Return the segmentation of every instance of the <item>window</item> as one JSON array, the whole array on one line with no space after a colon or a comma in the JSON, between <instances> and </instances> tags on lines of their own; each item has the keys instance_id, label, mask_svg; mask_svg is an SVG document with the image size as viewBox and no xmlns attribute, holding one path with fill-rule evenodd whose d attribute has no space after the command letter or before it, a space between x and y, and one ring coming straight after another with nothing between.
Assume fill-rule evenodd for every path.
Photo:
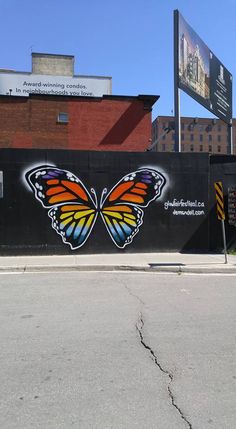
<instances>
[{"instance_id":1,"label":"window","mask_svg":"<svg viewBox=\"0 0 236 429\"><path fill-rule=\"evenodd\" d=\"M209 152L212 152L212 147L213 146L209 145Z\"/></svg>"},{"instance_id":2,"label":"window","mask_svg":"<svg viewBox=\"0 0 236 429\"><path fill-rule=\"evenodd\" d=\"M62 112L61 111L58 115L57 122L62 123L68 123L69 121L68 117L68 113Z\"/></svg>"},{"instance_id":3,"label":"window","mask_svg":"<svg viewBox=\"0 0 236 429\"><path fill-rule=\"evenodd\" d=\"M194 151L194 147L192 143L190 146L190 151L193 152Z\"/></svg>"},{"instance_id":4,"label":"window","mask_svg":"<svg viewBox=\"0 0 236 429\"><path fill-rule=\"evenodd\" d=\"M162 125L162 126L163 131L166 127L166 124L164 122Z\"/></svg>"},{"instance_id":5,"label":"window","mask_svg":"<svg viewBox=\"0 0 236 429\"><path fill-rule=\"evenodd\" d=\"M199 125L199 131L202 132L204 131L204 125L200 124Z\"/></svg>"},{"instance_id":6,"label":"window","mask_svg":"<svg viewBox=\"0 0 236 429\"><path fill-rule=\"evenodd\" d=\"M194 141L194 134L190 134L190 140L193 141Z\"/></svg>"},{"instance_id":7,"label":"window","mask_svg":"<svg viewBox=\"0 0 236 429\"><path fill-rule=\"evenodd\" d=\"M199 149L201 153L203 150L203 145L200 145L200 149Z\"/></svg>"},{"instance_id":8,"label":"window","mask_svg":"<svg viewBox=\"0 0 236 429\"><path fill-rule=\"evenodd\" d=\"M183 131L185 128L185 124L183 123L181 123L181 130Z\"/></svg>"},{"instance_id":9,"label":"window","mask_svg":"<svg viewBox=\"0 0 236 429\"><path fill-rule=\"evenodd\" d=\"M218 127L218 132L221 132L221 125L219 123L218 125L217 129Z\"/></svg>"},{"instance_id":10,"label":"window","mask_svg":"<svg viewBox=\"0 0 236 429\"><path fill-rule=\"evenodd\" d=\"M221 146L219 144L217 147L217 151L220 152L221 152Z\"/></svg>"},{"instance_id":11,"label":"window","mask_svg":"<svg viewBox=\"0 0 236 429\"><path fill-rule=\"evenodd\" d=\"M184 136L185 137L183 133L181 133L181 140L184 140Z\"/></svg>"},{"instance_id":12,"label":"window","mask_svg":"<svg viewBox=\"0 0 236 429\"><path fill-rule=\"evenodd\" d=\"M162 151L165 152L165 144L162 144Z\"/></svg>"},{"instance_id":13,"label":"window","mask_svg":"<svg viewBox=\"0 0 236 429\"><path fill-rule=\"evenodd\" d=\"M203 139L203 134L200 134L199 137L199 139L202 143Z\"/></svg>"},{"instance_id":14,"label":"window","mask_svg":"<svg viewBox=\"0 0 236 429\"><path fill-rule=\"evenodd\" d=\"M220 142L221 142L221 135L218 135L217 137L217 141Z\"/></svg>"},{"instance_id":15,"label":"window","mask_svg":"<svg viewBox=\"0 0 236 429\"><path fill-rule=\"evenodd\" d=\"M212 135L210 133L208 136L208 140L209 142L212 141Z\"/></svg>"}]
</instances>

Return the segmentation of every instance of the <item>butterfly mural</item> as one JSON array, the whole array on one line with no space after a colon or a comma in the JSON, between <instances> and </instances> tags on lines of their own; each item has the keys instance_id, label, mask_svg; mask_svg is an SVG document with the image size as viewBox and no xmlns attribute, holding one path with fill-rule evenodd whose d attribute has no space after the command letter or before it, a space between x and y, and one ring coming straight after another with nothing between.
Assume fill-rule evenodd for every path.
<instances>
[{"instance_id":1,"label":"butterfly mural","mask_svg":"<svg viewBox=\"0 0 236 429\"><path fill-rule=\"evenodd\" d=\"M101 217L112 240L117 247L122 248L131 243L143 222L144 213L143 209L159 197L166 182L165 177L159 172L150 168L141 168L124 176L109 192L104 187L99 202L94 188L88 190L84 184L79 178L69 171L52 166L46 166L42 165L27 172L25 177L33 192L37 200L41 203L44 208L48 209L48 215L51 219L52 228L60 235L64 243L68 244L72 250L77 249L84 245L92 231L98 215Z\"/></svg>"}]
</instances>

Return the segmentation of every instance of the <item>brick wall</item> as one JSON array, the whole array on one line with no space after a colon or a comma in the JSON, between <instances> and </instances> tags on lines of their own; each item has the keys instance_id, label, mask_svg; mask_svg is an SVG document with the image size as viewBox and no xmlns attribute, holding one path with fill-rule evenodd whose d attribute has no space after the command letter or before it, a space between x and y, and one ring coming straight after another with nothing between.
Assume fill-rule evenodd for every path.
<instances>
[{"instance_id":1,"label":"brick wall","mask_svg":"<svg viewBox=\"0 0 236 429\"><path fill-rule=\"evenodd\" d=\"M51 148L58 149L63 148L85 150L114 151L143 151L149 146L151 137L151 107L158 97L152 96L125 97L107 96L100 98L70 97L32 95L28 97L14 97L0 96L0 148ZM60 112L68 113L69 123L59 123L57 119Z\"/></svg>"},{"instance_id":2,"label":"brick wall","mask_svg":"<svg viewBox=\"0 0 236 429\"><path fill-rule=\"evenodd\" d=\"M228 148L228 125L220 119L212 118L207 118L181 117L181 152L204 152L222 154L227 154ZM168 116L158 116L153 122L152 126L153 130L153 142L156 142L155 150L159 152L169 152L173 151L175 140L175 135L173 130L164 136L158 141L157 140L163 133L165 128L174 125L174 117ZM233 118L233 137L234 153L236 153L236 120Z\"/></svg>"}]
</instances>

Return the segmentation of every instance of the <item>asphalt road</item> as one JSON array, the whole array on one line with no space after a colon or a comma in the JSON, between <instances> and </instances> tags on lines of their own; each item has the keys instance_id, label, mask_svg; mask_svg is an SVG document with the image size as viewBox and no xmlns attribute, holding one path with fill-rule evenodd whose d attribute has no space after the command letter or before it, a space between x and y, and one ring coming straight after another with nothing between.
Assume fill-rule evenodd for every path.
<instances>
[{"instance_id":1,"label":"asphalt road","mask_svg":"<svg viewBox=\"0 0 236 429\"><path fill-rule=\"evenodd\" d=\"M1 429L56 429L60 428L97 429L185 429L235 429L236 422L236 276L210 275L165 275L146 273L55 273L0 274L0 425Z\"/></svg>"}]
</instances>

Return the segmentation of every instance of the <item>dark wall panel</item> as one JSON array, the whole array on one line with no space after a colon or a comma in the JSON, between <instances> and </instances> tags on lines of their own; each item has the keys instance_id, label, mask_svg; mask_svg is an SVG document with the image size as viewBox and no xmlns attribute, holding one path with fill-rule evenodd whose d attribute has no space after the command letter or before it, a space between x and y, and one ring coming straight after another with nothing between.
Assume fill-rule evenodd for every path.
<instances>
[{"instance_id":1,"label":"dark wall panel","mask_svg":"<svg viewBox=\"0 0 236 429\"><path fill-rule=\"evenodd\" d=\"M4 195L0 202L0 232L1 236L0 251L2 255L12 254L37 254L106 253L127 252L196 251L203 252L209 249L208 187L209 177L209 159L207 154L143 153L117 152L67 151L65 150L4 149L0 151L0 171L3 171L4 183ZM51 204L50 208L44 208L42 204L27 183L25 178L27 172L45 165L53 165L58 169L66 170L78 177L89 192L94 188L99 201L105 187L109 191L125 176L140 169L153 170L160 173L164 178L166 182L160 195L146 207L142 207L139 203L131 205L136 214L143 210L143 223L129 244L121 248L116 245L107 231L101 216L99 206L97 219L90 235L83 245L73 250L69 244L63 243L62 238L52 226L52 221L48 214L51 209L55 209L56 204ZM154 185L150 184L149 192L155 192ZM73 200L73 204L79 201Z\"/></svg>"},{"instance_id":2,"label":"dark wall panel","mask_svg":"<svg viewBox=\"0 0 236 429\"><path fill-rule=\"evenodd\" d=\"M228 249L236 249L236 226L231 226L228 222L228 191L229 187L236 186L236 156L224 155L220 156L214 156L210 157L210 167L209 190L209 208L210 230L210 250L221 251L223 247L223 239L221 229L222 228L221 223L217 218L216 213L216 202L214 186L214 182L221 181L223 186L224 200L225 213L226 217L225 224L226 236L226 240Z\"/></svg>"}]
</instances>

